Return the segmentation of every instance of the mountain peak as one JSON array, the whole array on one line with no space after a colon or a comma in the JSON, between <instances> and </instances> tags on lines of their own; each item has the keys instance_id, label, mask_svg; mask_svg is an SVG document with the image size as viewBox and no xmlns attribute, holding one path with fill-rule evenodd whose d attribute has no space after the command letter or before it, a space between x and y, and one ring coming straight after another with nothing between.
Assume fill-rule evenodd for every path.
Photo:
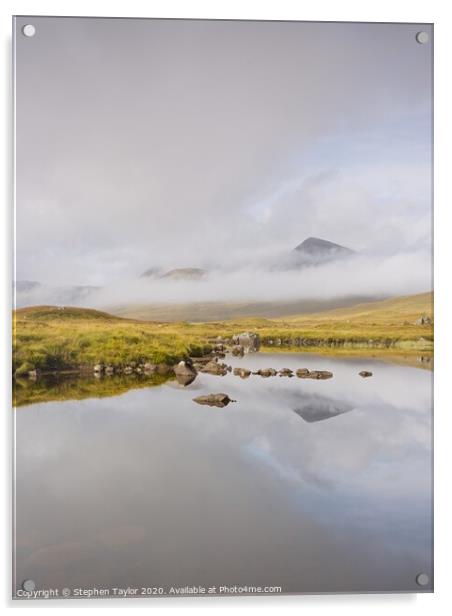
<instances>
[{"instance_id":1,"label":"mountain peak","mask_svg":"<svg viewBox=\"0 0 452 616\"><path fill-rule=\"evenodd\" d=\"M293 249L296 250L313 254L328 252L345 252L349 254L353 253L354 251L339 244L336 244L327 240L323 240L319 237L309 237L299 244Z\"/></svg>"},{"instance_id":2,"label":"mountain peak","mask_svg":"<svg viewBox=\"0 0 452 616\"><path fill-rule=\"evenodd\" d=\"M309 258L317 260L328 260L350 255L354 253L354 251L348 248L330 241L315 237L309 237L295 247L295 251Z\"/></svg>"}]
</instances>

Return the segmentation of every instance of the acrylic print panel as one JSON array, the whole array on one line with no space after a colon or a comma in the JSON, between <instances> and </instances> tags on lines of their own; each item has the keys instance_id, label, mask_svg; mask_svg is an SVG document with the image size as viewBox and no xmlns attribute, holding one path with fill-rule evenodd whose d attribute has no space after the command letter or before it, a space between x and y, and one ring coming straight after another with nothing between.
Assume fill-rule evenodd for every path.
<instances>
[{"instance_id":1,"label":"acrylic print panel","mask_svg":"<svg viewBox=\"0 0 452 616\"><path fill-rule=\"evenodd\" d=\"M18 599L247 594L432 591L432 371L433 367L431 191L432 83L433 28L428 24L321 23L25 17L15 17L16 227L13 379L15 404L14 595Z\"/></svg>"}]
</instances>

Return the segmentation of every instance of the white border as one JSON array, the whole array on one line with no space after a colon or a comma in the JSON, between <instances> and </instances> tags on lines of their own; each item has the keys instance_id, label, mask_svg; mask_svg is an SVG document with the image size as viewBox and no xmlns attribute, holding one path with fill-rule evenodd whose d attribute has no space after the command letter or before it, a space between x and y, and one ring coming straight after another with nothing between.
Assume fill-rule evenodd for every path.
<instances>
[{"instance_id":1,"label":"white border","mask_svg":"<svg viewBox=\"0 0 452 616\"><path fill-rule=\"evenodd\" d=\"M143 607L159 612L170 613L181 609L193 613L206 610L218 612L228 611L267 614L277 610L283 613L306 612L345 614L381 613L396 614L452 613L452 602L449 595L452 515L449 474L452 431L452 408L448 403L451 391L448 380L451 359L452 285L450 272L452 239L450 186L452 165L450 111L452 107L451 84L451 10L445 0L380 0L372 2L345 0L316 0L312 2L300 0L165 0L64 0L12 1L4 0L0 6L1 16L0 22L3 58L1 101L3 132L7 137L1 150L2 203L0 224L2 253L0 314L3 332L3 348L0 354L0 390L3 394L2 425L4 460L2 479L3 495L1 513L4 551L0 558L0 585L1 601L5 607L22 610L42 607L52 609L70 608L86 612L97 608L124 609ZM95 601L10 602L11 579L11 488L10 338L12 210L11 18L13 14L155 17L321 20L330 21L435 22L435 329L436 333L435 372L435 593L415 595L347 595L190 599L109 600Z\"/></svg>"}]
</instances>

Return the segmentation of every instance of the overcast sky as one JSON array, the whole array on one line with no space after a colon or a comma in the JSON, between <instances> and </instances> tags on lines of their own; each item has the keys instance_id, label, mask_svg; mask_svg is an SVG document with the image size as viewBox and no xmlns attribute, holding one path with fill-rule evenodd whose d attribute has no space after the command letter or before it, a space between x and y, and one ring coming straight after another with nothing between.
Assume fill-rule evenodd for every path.
<instances>
[{"instance_id":1,"label":"overcast sky","mask_svg":"<svg viewBox=\"0 0 452 616\"><path fill-rule=\"evenodd\" d=\"M431 228L431 41L423 46L414 39L420 29L432 35L431 26L408 25L236 22L59 18L17 18L16 70L17 210L17 280L39 280L52 284L110 284L138 276L144 269L250 263L291 248L312 235L337 242L374 257L406 259L406 274L410 276L410 256L428 272ZM26 22L36 25L36 36L27 39L19 31Z\"/></svg>"}]
</instances>

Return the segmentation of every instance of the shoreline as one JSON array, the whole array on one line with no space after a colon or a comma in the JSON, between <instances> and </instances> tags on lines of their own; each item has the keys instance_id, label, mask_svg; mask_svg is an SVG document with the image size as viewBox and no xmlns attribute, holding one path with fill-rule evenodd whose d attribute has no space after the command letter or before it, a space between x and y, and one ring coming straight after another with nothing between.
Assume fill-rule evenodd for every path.
<instances>
[{"instance_id":1,"label":"shoreline","mask_svg":"<svg viewBox=\"0 0 452 616\"><path fill-rule=\"evenodd\" d=\"M72 370L50 371L40 374L38 378L20 377L13 377L13 407L17 409L22 407L40 403L110 397L124 394L132 390L159 386L169 382L177 381L174 369L169 369L166 374L150 373L138 373L126 374L122 373L97 375L91 370ZM433 353L421 354L412 352L403 354L394 352L374 351L370 353L368 349L341 350L321 349L317 348L314 352L310 350L294 348L290 349L285 348L271 349L262 346L259 351L251 355L273 356L278 355L293 355L317 357L327 357L346 360L366 360L379 361L389 364L396 365L433 372ZM240 361L244 358L233 358ZM231 353L228 358L232 359Z\"/></svg>"}]
</instances>

